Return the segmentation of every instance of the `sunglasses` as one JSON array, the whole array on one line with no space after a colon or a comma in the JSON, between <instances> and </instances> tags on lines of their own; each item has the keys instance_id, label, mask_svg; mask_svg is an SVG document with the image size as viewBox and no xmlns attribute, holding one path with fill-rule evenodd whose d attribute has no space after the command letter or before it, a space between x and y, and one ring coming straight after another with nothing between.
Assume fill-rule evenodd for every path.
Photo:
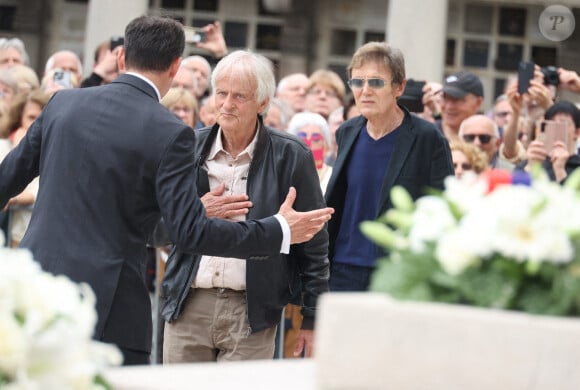
<instances>
[{"instance_id":1,"label":"sunglasses","mask_svg":"<svg viewBox=\"0 0 580 390\"><path fill-rule=\"evenodd\" d=\"M479 138L480 143L483 144L487 144L491 141L492 137L491 135L483 134L464 134L463 137L464 141L470 143L474 142L475 138Z\"/></svg>"},{"instance_id":2,"label":"sunglasses","mask_svg":"<svg viewBox=\"0 0 580 390\"><path fill-rule=\"evenodd\" d=\"M308 137L308 134L304 132L298 132L297 135L300 138L305 140L310 139L312 143L313 142L321 141L323 140L323 136L319 133L314 133L309 136L311 137Z\"/></svg>"},{"instance_id":3,"label":"sunglasses","mask_svg":"<svg viewBox=\"0 0 580 390\"><path fill-rule=\"evenodd\" d=\"M353 78L348 81L348 85L353 89L359 89L364 87L365 81L366 81L369 87L375 89L383 88L385 84L385 80L378 78L360 79L362 78Z\"/></svg>"},{"instance_id":4,"label":"sunglasses","mask_svg":"<svg viewBox=\"0 0 580 390\"><path fill-rule=\"evenodd\" d=\"M472 165L468 163L464 163L460 164L454 163L453 164L454 169L457 169L458 165L459 166L461 167L463 171L467 171L472 170Z\"/></svg>"}]
</instances>

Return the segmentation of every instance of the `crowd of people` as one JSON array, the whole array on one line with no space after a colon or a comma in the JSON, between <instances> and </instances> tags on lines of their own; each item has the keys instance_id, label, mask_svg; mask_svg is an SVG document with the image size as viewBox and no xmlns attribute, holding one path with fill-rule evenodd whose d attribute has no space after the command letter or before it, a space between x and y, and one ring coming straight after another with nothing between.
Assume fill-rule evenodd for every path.
<instances>
[{"instance_id":1,"label":"crowd of people","mask_svg":"<svg viewBox=\"0 0 580 390\"><path fill-rule=\"evenodd\" d=\"M99 320L94 338L119 345L127 364L147 364L154 336L163 344L163 363L259 359L273 358L277 337L284 337L284 357L312 356L317 298L327 291L367 291L380 249L360 233L359 222L375 219L391 208L390 189L400 184L416 199L431 189L442 189L447 175L479 174L487 169L530 170L535 162L542 165L551 179L562 183L579 164L580 111L574 103L558 99L559 90L580 91L580 78L576 72L559 68L557 85L548 84L538 66L528 90L518 92L518 78L513 76L488 112L481 110L485 93L481 79L470 71L460 71L441 80L426 80L421 94L422 112L411 112L398 101L405 91L407 77L403 52L383 42L368 42L356 50L346 70L347 86L336 72L326 69L286 75L276 82L273 64L265 57L247 50L228 51L219 21L205 26L206 40L196 44L210 55L182 57L185 39L178 21L147 15L131 21L121 42L111 39L96 47L91 75L83 79L81 59L69 50L52 53L40 78L32 69L23 42L17 38L0 38L0 202L4 205L3 222L9 245L30 248L45 269L88 283L96 290ZM152 335L146 277L154 245L166 250L167 262L163 272L161 316L165 324L163 335ZM565 127L565 137L547 145L544 129L549 122ZM276 335L281 319L286 331ZM152 49L149 42L165 42Z\"/></svg>"}]
</instances>

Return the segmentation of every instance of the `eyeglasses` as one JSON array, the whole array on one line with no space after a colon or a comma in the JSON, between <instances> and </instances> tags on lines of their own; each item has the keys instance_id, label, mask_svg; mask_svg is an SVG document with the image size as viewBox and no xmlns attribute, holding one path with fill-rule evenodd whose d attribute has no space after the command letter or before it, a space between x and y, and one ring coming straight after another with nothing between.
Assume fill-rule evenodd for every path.
<instances>
[{"instance_id":1,"label":"eyeglasses","mask_svg":"<svg viewBox=\"0 0 580 390\"><path fill-rule=\"evenodd\" d=\"M323 135L319 133L314 133L309 135L311 136L308 136L308 134L304 132L298 132L297 135L300 138L305 140L310 139L311 142L314 142L323 141Z\"/></svg>"},{"instance_id":2,"label":"eyeglasses","mask_svg":"<svg viewBox=\"0 0 580 390\"><path fill-rule=\"evenodd\" d=\"M495 116L502 118L504 118L511 114L511 112L507 111L499 111L501 112L497 112L496 111Z\"/></svg>"},{"instance_id":3,"label":"eyeglasses","mask_svg":"<svg viewBox=\"0 0 580 390\"><path fill-rule=\"evenodd\" d=\"M385 80L378 78L360 79L362 78L353 78L348 81L348 85L353 89L360 89L364 87L365 81L366 81L369 87L375 89L383 88L385 84Z\"/></svg>"},{"instance_id":4,"label":"eyeglasses","mask_svg":"<svg viewBox=\"0 0 580 390\"><path fill-rule=\"evenodd\" d=\"M480 143L483 144L487 144L491 141L492 137L491 135L485 134L464 134L463 137L464 141L470 143L474 142L475 138L479 138Z\"/></svg>"},{"instance_id":5,"label":"eyeglasses","mask_svg":"<svg viewBox=\"0 0 580 390\"><path fill-rule=\"evenodd\" d=\"M337 96L337 94L333 91L329 90L325 90L317 88L315 88L308 91L308 94L313 95L320 95L322 94L330 98L338 97Z\"/></svg>"},{"instance_id":6,"label":"eyeglasses","mask_svg":"<svg viewBox=\"0 0 580 390\"><path fill-rule=\"evenodd\" d=\"M463 171L467 171L472 170L472 165L468 163L456 164L458 163L453 163L454 170L455 169L457 169L459 165L461 167Z\"/></svg>"}]
</instances>

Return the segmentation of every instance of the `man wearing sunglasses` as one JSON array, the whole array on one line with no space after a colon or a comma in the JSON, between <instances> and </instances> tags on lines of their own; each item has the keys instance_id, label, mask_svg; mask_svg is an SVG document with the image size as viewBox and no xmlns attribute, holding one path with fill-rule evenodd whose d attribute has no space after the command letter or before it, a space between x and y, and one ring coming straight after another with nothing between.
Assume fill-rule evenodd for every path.
<instances>
[{"instance_id":1,"label":"man wearing sunglasses","mask_svg":"<svg viewBox=\"0 0 580 390\"><path fill-rule=\"evenodd\" d=\"M484 115L473 115L464 120L461 124L459 130L459 136L464 142L471 143L475 145L486 154L490 167L496 169L502 169L513 170L514 165L499 155L499 147L502 142L497 125L492 119Z\"/></svg>"}]
</instances>

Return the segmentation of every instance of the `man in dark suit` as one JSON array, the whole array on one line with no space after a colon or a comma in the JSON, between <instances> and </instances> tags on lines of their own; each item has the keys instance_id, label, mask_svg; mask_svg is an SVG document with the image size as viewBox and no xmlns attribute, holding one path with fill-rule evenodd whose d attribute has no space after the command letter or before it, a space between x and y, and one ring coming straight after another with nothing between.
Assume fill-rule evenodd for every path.
<instances>
[{"instance_id":1,"label":"man in dark suit","mask_svg":"<svg viewBox=\"0 0 580 390\"><path fill-rule=\"evenodd\" d=\"M391 208L390 191L396 185L403 186L415 200L429 188L442 189L446 177L454 173L449 146L442 134L431 124L411 114L396 102L406 87L403 53L382 42L372 42L364 45L355 53L348 68L349 82L357 107L362 115L349 120L339 127L336 134L338 154L325 195L327 204L337 210L337 214L329 223L329 259L331 263L329 286L331 291L367 291L376 260L381 254L377 246L363 236L359 228L360 222L377 218Z\"/></svg>"},{"instance_id":2,"label":"man in dark suit","mask_svg":"<svg viewBox=\"0 0 580 390\"><path fill-rule=\"evenodd\" d=\"M57 92L17 148L7 156L0 167L0 205L6 204L10 197L20 193L33 178L40 175L40 188L30 224L21 246L31 250L44 269L55 274L63 274L78 282L87 282L96 292L98 320L94 338L118 345L124 354L125 364L148 364L152 338L151 309L145 281L145 259L146 243L160 217L164 218L169 235L177 247L187 252L246 258L259 258L281 252L287 253L290 244L307 241L324 226L333 210L327 209L298 213L291 208L296 194L292 188L278 215L260 220L235 223L207 218L195 185L194 131L159 104L160 97L166 93L179 66L184 48L184 36L181 24L169 18L142 16L129 23L125 33L125 46L118 53L119 66L128 72L106 86Z\"/></svg>"}]
</instances>

